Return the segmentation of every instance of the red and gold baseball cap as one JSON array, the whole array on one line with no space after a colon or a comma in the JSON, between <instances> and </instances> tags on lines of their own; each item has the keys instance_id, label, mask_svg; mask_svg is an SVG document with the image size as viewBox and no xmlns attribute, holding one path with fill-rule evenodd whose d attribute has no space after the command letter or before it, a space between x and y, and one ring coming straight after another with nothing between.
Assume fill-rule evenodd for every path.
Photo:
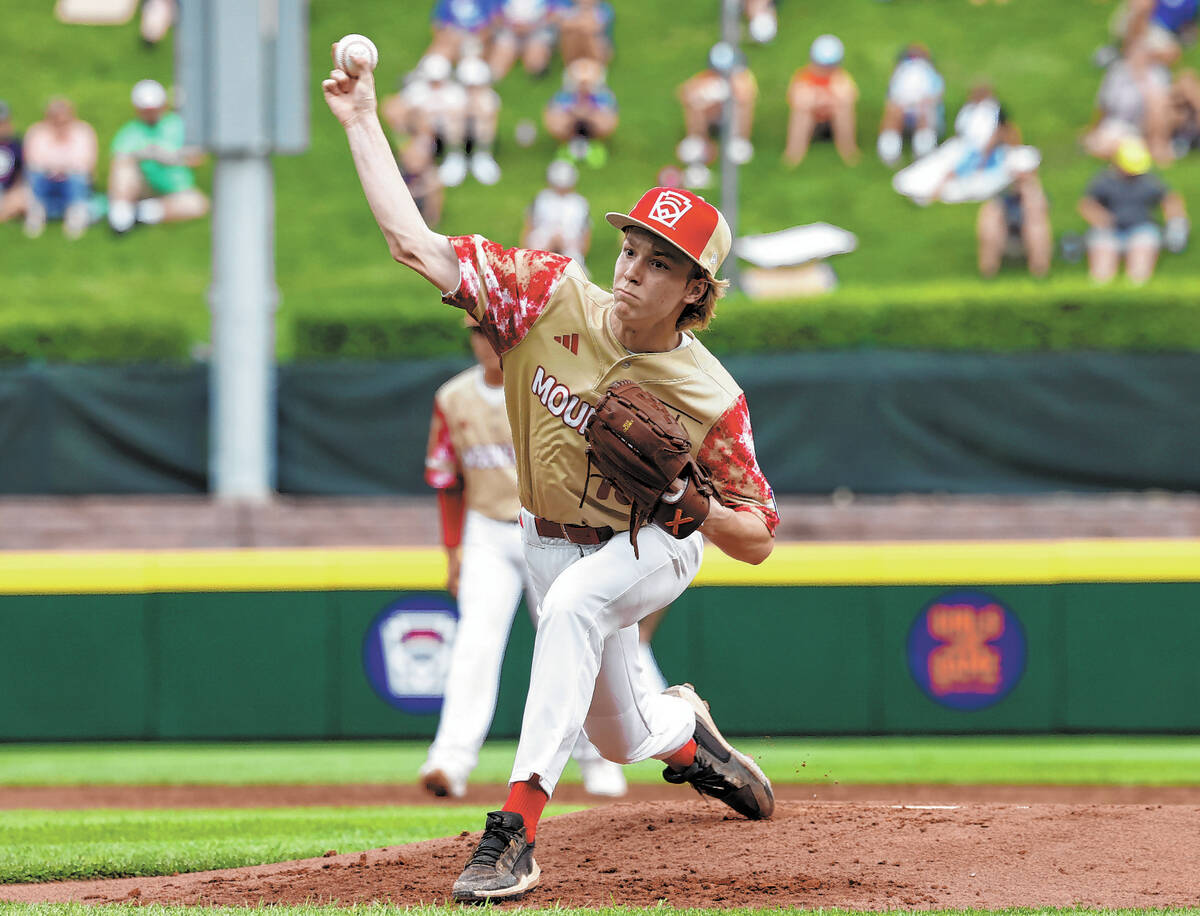
<instances>
[{"instance_id":1,"label":"red and gold baseball cap","mask_svg":"<svg viewBox=\"0 0 1200 916\"><path fill-rule=\"evenodd\" d=\"M621 230L634 226L640 227L666 240L713 277L728 254L731 246L731 234L728 224L719 210L698 195L679 188L656 187L646 192L629 213L608 212L605 217L610 224Z\"/></svg>"}]
</instances>

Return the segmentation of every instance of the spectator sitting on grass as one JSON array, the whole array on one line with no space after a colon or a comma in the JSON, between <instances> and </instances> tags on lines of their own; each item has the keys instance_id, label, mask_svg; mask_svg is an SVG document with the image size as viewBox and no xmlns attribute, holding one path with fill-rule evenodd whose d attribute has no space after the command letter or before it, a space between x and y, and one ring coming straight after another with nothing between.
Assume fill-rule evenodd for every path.
<instances>
[{"instance_id":1,"label":"spectator sitting on grass","mask_svg":"<svg viewBox=\"0 0 1200 916\"><path fill-rule=\"evenodd\" d=\"M570 5L569 0L500 0L499 9L489 62L495 80L502 80L519 56L526 71L530 76L541 77L547 72L558 38L558 18Z\"/></svg>"},{"instance_id":2,"label":"spectator sitting on grass","mask_svg":"<svg viewBox=\"0 0 1200 916\"><path fill-rule=\"evenodd\" d=\"M1169 128L1172 153L1175 158L1183 157L1192 150L1200 147L1200 78L1195 70L1188 68L1180 71L1172 82L1170 93Z\"/></svg>"},{"instance_id":3,"label":"spectator sitting on grass","mask_svg":"<svg viewBox=\"0 0 1200 916\"><path fill-rule=\"evenodd\" d=\"M998 272L1004 258L1024 258L1032 275L1042 277L1049 271L1053 247L1053 237L1049 219L1047 198L1036 169L1017 175L1013 183L999 195L982 203L977 220L977 257L980 274L985 277L992 277Z\"/></svg>"},{"instance_id":4,"label":"spectator sitting on grass","mask_svg":"<svg viewBox=\"0 0 1200 916\"><path fill-rule=\"evenodd\" d=\"M430 138L436 155L440 156L439 179L443 187L458 188L470 173L483 184L494 184L500 179L500 169L492 153L501 99L491 85L490 68L478 57L463 58L455 72L449 58L439 54L431 54L423 58L409 82L402 91L385 99L382 108L383 117L395 132L404 136Z\"/></svg>"},{"instance_id":5,"label":"spectator sitting on grass","mask_svg":"<svg viewBox=\"0 0 1200 916\"><path fill-rule=\"evenodd\" d=\"M726 77L712 66L707 67L684 82L678 89L678 97L681 103L686 135L679 148L680 160L689 165L700 163L708 166L717 156L717 147L714 142L721 137L724 104L731 87L735 103L734 137L729 150L730 159L741 166L752 158L753 148L750 139L758 88L756 80L743 59L739 59L727 82Z\"/></svg>"},{"instance_id":6,"label":"spectator sitting on grass","mask_svg":"<svg viewBox=\"0 0 1200 916\"><path fill-rule=\"evenodd\" d=\"M583 59L596 61L605 66L610 62L614 52L612 37L614 14L611 4L602 0L574 0L574 4L560 14L560 47L564 65L568 66L577 60Z\"/></svg>"},{"instance_id":7,"label":"spectator sitting on grass","mask_svg":"<svg viewBox=\"0 0 1200 916\"><path fill-rule=\"evenodd\" d=\"M1117 148L1112 167L1106 168L1092 179L1077 209L1090 226L1087 241L1089 274L1096 283L1109 283L1116 275L1124 254L1127 278L1136 285L1146 283L1154 273L1161 245L1174 252L1181 251L1186 245L1190 228L1184 202L1180 195L1168 189L1158 177L1150 172L1152 158L1147 145L1139 138L1132 137L1124 139ZM1160 208L1166 219L1165 236L1155 217L1155 211Z\"/></svg>"},{"instance_id":8,"label":"spectator sitting on grass","mask_svg":"<svg viewBox=\"0 0 1200 916\"><path fill-rule=\"evenodd\" d=\"M439 54L448 58L452 63L466 56L481 56L487 53L495 20L495 0L435 0L431 15L433 39L425 55Z\"/></svg>"},{"instance_id":9,"label":"spectator sitting on grass","mask_svg":"<svg viewBox=\"0 0 1200 916\"><path fill-rule=\"evenodd\" d=\"M1145 137L1154 158L1164 165L1172 159L1169 138L1170 77L1165 68L1153 62L1148 47L1142 42L1129 47L1125 55L1112 63L1107 70L1097 93L1094 126L1084 135L1083 146L1089 154L1108 161L1112 158L1119 143L1126 137Z\"/></svg>"},{"instance_id":10,"label":"spectator sitting on grass","mask_svg":"<svg viewBox=\"0 0 1200 916\"><path fill-rule=\"evenodd\" d=\"M944 125L944 79L933 64L928 49L922 44L914 43L907 46L900 56L891 74L877 144L878 155L885 165L894 166L902 155L905 134L911 136L913 157L919 158L933 151L936 147Z\"/></svg>"},{"instance_id":11,"label":"spectator sitting on grass","mask_svg":"<svg viewBox=\"0 0 1200 916\"><path fill-rule=\"evenodd\" d=\"M775 0L743 0L742 6L748 22L748 31L752 40L760 44L767 44L775 38L778 28Z\"/></svg>"},{"instance_id":12,"label":"spectator sitting on grass","mask_svg":"<svg viewBox=\"0 0 1200 916\"><path fill-rule=\"evenodd\" d=\"M810 62L795 73L788 88L787 99L790 110L784 161L789 166L793 167L803 162L812 139L831 137L843 161L849 165L856 163L859 155L856 139L855 108L859 91L852 77L841 65L844 55L843 43L835 36L827 34L814 39L810 49Z\"/></svg>"},{"instance_id":13,"label":"spectator sitting on grass","mask_svg":"<svg viewBox=\"0 0 1200 916\"><path fill-rule=\"evenodd\" d=\"M113 140L108 189L110 227L119 234L127 232L138 222L153 223L196 219L208 214L209 202L207 196L197 188L192 167L204 159L201 151L184 146L184 125L179 115L169 110L166 90L156 81L147 79L137 82L130 97L137 116L120 128Z\"/></svg>"},{"instance_id":14,"label":"spectator sitting on grass","mask_svg":"<svg viewBox=\"0 0 1200 916\"><path fill-rule=\"evenodd\" d=\"M1195 0L1130 0L1128 7L1128 17L1125 23L1125 46L1137 41L1146 45L1155 62L1168 67L1173 66L1180 58L1184 45L1195 40L1197 15L1200 4Z\"/></svg>"},{"instance_id":15,"label":"spectator sitting on grass","mask_svg":"<svg viewBox=\"0 0 1200 916\"><path fill-rule=\"evenodd\" d=\"M612 135L618 124L617 102L614 94L604 83L604 67L595 60L579 59L569 65L564 74L562 90L553 96L543 114L544 123L549 133L563 144L558 157L584 162L593 167L601 167L607 162L607 151L602 141Z\"/></svg>"},{"instance_id":16,"label":"spectator sitting on grass","mask_svg":"<svg viewBox=\"0 0 1200 916\"><path fill-rule=\"evenodd\" d=\"M547 169L547 187L538 193L526 213L521 247L550 251L570 257L586 270L585 259L590 246L591 228L588 200L575 190L579 172L572 163L555 159Z\"/></svg>"},{"instance_id":17,"label":"spectator sitting on grass","mask_svg":"<svg viewBox=\"0 0 1200 916\"><path fill-rule=\"evenodd\" d=\"M151 47L157 44L165 38L178 16L177 0L142 0L139 33L146 46Z\"/></svg>"},{"instance_id":18,"label":"spectator sitting on grass","mask_svg":"<svg viewBox=\"0 0 1200 916\"><path fill-rule=\"evenodd\" d=\"M27 199L27 188L23 180L23 145L21 136L14 129L9 105L0 99L0 223L25 214Z\"/></svg>"},{"instance_id":19,"label":"spectator sitting on grass","mask_svg":"<svg viewBox=\"0 0 1200 916\"><path fill-rule=\"evenodd\" d=\"M31 238L40 237L47 219L62 219L64 236L77 239L85 232L89 222L89 203L98 155L98 145L95 131L92 126L77 117L73 106L66 98L53 98L46 106L44 120L31 125L25 137L24 153L29 191L24 233Z\"/></svg>"}]
</instances>

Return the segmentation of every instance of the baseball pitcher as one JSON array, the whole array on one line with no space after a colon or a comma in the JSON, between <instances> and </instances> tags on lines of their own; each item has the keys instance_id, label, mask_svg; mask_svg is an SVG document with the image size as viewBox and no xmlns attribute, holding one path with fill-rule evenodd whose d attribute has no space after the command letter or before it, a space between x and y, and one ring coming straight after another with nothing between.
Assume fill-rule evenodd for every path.
<instances>
[{"instance_id":1,"label":"baseball pitcher","mask_svg":"<svg viewBox=\"0 0 1200 916\"><path fill-rule=\"evenodd\" d=\"M531 613L536 609L522 546L514 449L506 411L501 363L476 321L466 316L476 365L447 380L435 394L425 469L426 482L438 492L442 536L448 559L447 589L457 598L459 614L444 690L444 698L436 735L418 775L422 785L437 797L462 798L495 714L502 661L515 613L524 590ZM572 754L580 766L585 790L594 795L615 797L625 794L626 784L621 766L603 758L582 732Z\"/></svg>"},{"instance_id":2,"label":"baseball pitcher","mask_svg":"<svg viewBox=\"0 0 1200 916\"><path fill-rule=\"evenodd\" d=\"M377 117L373 74L361 67L357 79L336 68L322 84L327 104L344 128L361 185L394 259L418 272L441 291L444 301L470 313L504 361L505 398L516 454L524 550L537 600L538 624L524 718L505 805L487 816L483 837L451 891L463 902L516 898L537 885L541 871L533 856L538 821L582 729L607 759L620 763L663 759L668 782L688 784L750 818L770 817L775 806L770 783L755 763L724 740L704 702L689 684L652 694L642 674L637 644L639 620L676 600L699 571L706 538L735 559L757 565L771 553L778 519L771 490L756 460L746 400L736 383L694 335L708 324L725 284L715 277L732 241L722 214L700 197L679 189L651 188L628 213L608 213L607 220L624 235L610 292L591 282L569 258L546 252L505 248L478 236L447 238L426 227L404 185Z\"/></svg>"}]
</instances>

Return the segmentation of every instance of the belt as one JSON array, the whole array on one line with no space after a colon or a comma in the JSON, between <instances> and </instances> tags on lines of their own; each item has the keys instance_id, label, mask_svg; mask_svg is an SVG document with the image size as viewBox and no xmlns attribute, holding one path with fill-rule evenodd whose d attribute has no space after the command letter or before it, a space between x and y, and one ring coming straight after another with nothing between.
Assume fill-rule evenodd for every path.
<instances>
[{"instance_id":1,"label":"belt","mask_svg":"<svg viewBox=\"0 0 1200 916\"><path fill-rule=\"evenodd\" d=\"M595 545L603 543L611 539L614 533L613 529L609 526L597 527L582 525L560 524L534 515L534 525L539 536L564 539L572 543L580 545Z\"/></svg>"}]
</instances>

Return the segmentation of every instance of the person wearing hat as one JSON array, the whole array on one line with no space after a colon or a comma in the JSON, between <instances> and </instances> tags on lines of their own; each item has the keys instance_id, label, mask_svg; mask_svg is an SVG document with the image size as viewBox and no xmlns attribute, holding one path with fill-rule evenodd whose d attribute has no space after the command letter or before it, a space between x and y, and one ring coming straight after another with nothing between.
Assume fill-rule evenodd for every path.
<instances>
[{"instance_id":1,"label":"person wearing hat","mask_svg":"<svg viewBox=\"0 0 1200 916\"><path fill-rule=\"evenodd\" d=\"M131 101L137 116L119 129L112 142L108 190L108 216L111 228L120 235L128 231L138 222L149 223L190 220L202 217L208 212L209 199L197 186L192 168L203 160L202 152L184 145L184 126L181 117L170 109L166 89L154 79L144 79L135 84L131 93Z\"/></svg>"},{"instance_id":2,"label":"person wearing hat","mask_svg":"<svg viewBox=\"0 0 1200 916\"><path fill-rule=\"evenodd\" d=\"M1090 227L1087 237L1087 251L1090 277L1097 283L1107 283L1116 276L1123 255L1127 278L1134 284L1146 283L1153 275L1161 246L1165 244L1169 251L1178 252L1186 246L1190 227L1183 198L1165 185L1159 177L1151 172L1152 157L1145 141L1137 137L1128 137L1118 145L1111 167L1105 168L1091 180L1077 208ZM1160 207L1166 221L1165 235L1156 219L1156 212Z\"/></svg>"},{"instance_id":3,"label":"person wearing hat","mask_svg":"<svg viewBox=\"0 0 1200 916\"><path fill-rule=\"evenodd\" d=\"M10 106L6 102L0 99L0 223L24 215L27 206L28 190L23 178L23 141L13 126Z\"/></svg>"},{"instance_id":4,"label":"person wearing hat","mask_svg":"<svg viewBox=\"0 0 1200 916\"><path fill-rule=\"evenodd\" d=\"M621 233L611 291L591 282L573 260L550 252L505 247L475 234L448 238L427 228L406 191L375 112L374 82L369 70L357 79L336 68L322 84L327 104L344 128L361 185L393 258L427 279L450 305L466 310L503 361L505 396L516 456L523 547L534 588L538 623L523 722L505 805L487 815L483 836L451 891L463 903L518 897L537 885L541 871L533 856L539 820L582 730L605 758L623 764L654 758L665 762L664 778L718 798L746 818L769 818L775 806L770 783L755 763L726 742L694 687L679 684L657 694L648 688L638 650L638 622L679 597L700 569L706 540L735 560L758 565L771 554L778 517L770 486L757 461L746 398L733 378L699 340L728 284L717 275L731 245L730 229L721 213L703 198L682 189L652 188L627 212L608 212L605 219ZM599 399L619 380L633 380L667 404L689 435L691 455L711 474L715 488L705 514L673 532L655 522L640 529L631 545L629 505L609 483L590 474L585 429Z\"/></svg>"},{"instance_id":5,"label":"person wearing hat","mask_svg":"<svg viewBox=\"0 0 1200 916\"><path fill-rule=\"evenodd\" d=\"M571 258L586 269L585 262L591 239L591 224L588 200L575 190L578 179L578 171L572 163L562 160L553 160L547 170L547 186L537 194L527 211L521 241L523 247L556 252Z\"/></svg>"},{"instance_id":6,"label":"person wearing hat","mask_svg":"<svg viewBox=\"0 0 1200 916\"><path fill-rule=\"evenodd\" d=\"M802 162L814 137L824 138L831 137L840 156L847 165L855 164L859 157L856 136L855 108L858 96L858 86L842 64L844 49L842 42L835 35L826 34L816 37L811 46L809 62L794 73L786 93L790 112L784 158L786 165L793 167Z\"/></svg>"}]
</instances>

